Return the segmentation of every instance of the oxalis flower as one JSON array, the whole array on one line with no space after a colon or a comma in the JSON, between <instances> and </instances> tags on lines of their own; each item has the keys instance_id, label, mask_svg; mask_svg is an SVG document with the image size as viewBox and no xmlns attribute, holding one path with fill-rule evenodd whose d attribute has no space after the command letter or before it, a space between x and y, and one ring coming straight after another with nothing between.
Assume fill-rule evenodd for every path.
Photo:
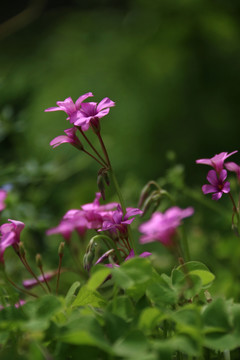
<instances>
[{"instance_id":1,"label":"oxalis flower","mask_svg":"<svg viewBox=\"0 0 240 360\"><path fill-rule=\"evenodd\" d=\"M240 182L240 166L233 162L227 162L229 163L225 163L225 165L226 169L232 172L235 172L237 176L238 181Z\"/></svg>"},{"instance_id":2,"label":"oxalis flower","mask_svg":"<svg viewBox=\"0 0 240 360\"><path fill-rule=\"evenodd\" d=\"M54 148L64 143L69 143L75 147L81 150L83 149L83 146L76 134L77 129L78 128L74 127L64 130L64 131L66 135L61 135L53 139L50 143L50 145Z\"/></svg>"},{"instance_id":3,"label":"oxalis flower","mask_svg":"<svg viewBox=\"0 0 240 360\"><path fill-rule=\"evenodd\" d=\"M191 206L185 209L181 209L178 207L172 207L164 213L159 212L155 212L152 216L150 220L140 225L139 230L143 235L139 238L140 243L146 243L156 241L162 242L161 243L166 246L171 246L174 235L175 236L177 228L181 225L181 221L183 218L191 216L194 212L194 210Z\"/></svg>"},{"instance_id":4,"label":"oxalis flower","mask_svg":"<svg viewBox=\"0 0 240 360\"><path fill-rule=\"evenodd\" d=\"M213 193L212 198L214 200L218 200L222 197L223 193L229 193L230 191L230 184L228 181L224 182L226 180L227 176L227 171L224 169L220 171L219 176L214 170L210 170L208 173L207 178L210 184L207 184L202 186L202 190L204 194Z\"/></svg>"},{"instance_id":5,"label":"oxalis flower","mask_svg":"<svg viewBox=\"0 0 240 360\"><path fill-rule=\"evenodd\" d=\"M141 209L136 208L132 208L130 207L126 209L126 213L124 216L121 206L118 204L117 210L113 212L111 218L105 221L103 221L102 228L97 231L109 231L111 235L112 234L117 233L118 230L120 232L118 233L126 234L127 232L127 226L131 224L134 220L136 215L140 215L143 213Z\"/></svg>"},{"instance_id":6,"label":"oxalis flower","mask_svg":"<svg viewBox=\"0 0 240 360\"><path fill-rule=\"evenodd\" d=\"M91 97L94 95L90 92L87 93L79 97L75 103L73 101L71 97L66 98L64 101L57 101L57 107L53 107L46 109L45 108L45 112L62 111L63 111L68 115L67 120L71 121L70 122L70 123L74 123L77 120L79 111L83 101L89 97Z\"/></svg>"},{"instance_id":7,"label":"oxalis flower","mask_svg":"<svg viewBox=\"0 0 240 360\"><path fill-rule=\"evenodd\" d=\"M77 120L73 122L75 126L80 126L83 131L87 131L89 128L91 124L97 128L98 128L99 124L99 119L105 116L109 113L111 107L115 106L115 102L106 97L101 101L100 101L98 105L96 102L83 103L80 110L77 114Z\"/></svg>"},{"instance_id":8,"label":"oxalis flower","mask_svg":"<svg viewBox=\"0 0 240 360\"><path fill-rule=\"evenodd\" d=\"M217 154L213 157L209 159L200 159L196 160L196 163L199 164L203 164L208 165L213 167L218 174L222 169L223 171L224 162L227 158L234 154L238 152L237 150L228 154L227 152L223 152L219 154Z\"/></svg>"},{"instance_id":9,"label":"oxalis flower","mask_svg":"<svg viewBox=\"0 0 240 360\"><path fill-rule=\"evenodd\" d=\"M18 251L18 245L20 241L20 234L23 229L25 226L25 224L19 221L8 219L11 223L6 223L0 226L0 262L4 263L4 259L3 256L6 249L7 248L11 246L16 250L14 251Z\"/></svg>"}]
</instances>

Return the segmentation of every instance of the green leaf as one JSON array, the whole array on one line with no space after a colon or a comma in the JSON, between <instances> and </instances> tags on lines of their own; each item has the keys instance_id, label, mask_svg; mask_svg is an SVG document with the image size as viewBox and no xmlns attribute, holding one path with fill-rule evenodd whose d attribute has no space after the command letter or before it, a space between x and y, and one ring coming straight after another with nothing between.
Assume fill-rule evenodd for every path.
<instances>
[{"instance_id":1,"label":"green leaf","mask_svg":"<svg viewBox=\"0 0 240 360\"><path fill-rule=\"evenodd\" d=\"M132 358L137 357L138 359L147 354L149 347L148 341L142 332L138 330L134 330L130 332L129 332L127 336L124 337L119 339L113 346L114 352L115 350L116 355L121 356Z\"/></svg>"},{"instance_id":2,"label":"green leaf","mask_svg":"<svg viewBox=\"0 0 240 360\"><path fill-rule=\"evenodd\" d=\"M211 273L207 267L207 266L200 262L195 261L191 261L177 267L177 270L181 270L186 276L186 272L187 273L191 275L196 275L200 278L202 283L202 287L205 288L209 287L215 278L215 275Z\"/></svg>"},{"instance_id":3,"label":"green leaf","mask_svg":"<svg viewBox=\"0 0 240 360\"><path fill-rule=\"evenodd\" d=\"M129 296L133 297L136 301L145 293L147 285L151 280L153 275L153 269L151 264L148 259L142 258L133 258L126 262L121 265L120 267L116 267L112 269L113 279L116 284L121 288L125 290Z\"/></svg>"},{"instance_id":4,"label":"green leaf","mask_svg":"<svg viewBox=\"0 0 240 360\"><path fill-rule=\"evenodd\" d=\"M112 349L109 343L104 335L103 331L98 322L92 315L82 315L78 312L74 312L66 326L62 327L60 334L58 337L60 341L71 344L78 345L88 345L95 346L111 354L113 353Z\"/></svg>"},{"instance_id":5,"label":"green leaf","mask_svg":"<svg viewBox=\"0 0 240 360\"><path fill-rule=\"evenodd\" d=\"M155 307L150 308L150 307L146 308L145 308L140 315L139 321L138 325L140 330L144 331L144 333L149 334L151 333L153 329L157 327L160 323L162 321L167 317L167 315L162 313L163 312L159 309Z\"/></svg>"},{"instance_id":6,"label":"green leaf","mask_svg":"<svg viewBox=\"0 0 240 360\"><path fill-rule=\"evenodd\" d=\"M176 304L178 300L178 296L176 291L160 276L156 273L155 275L151 282L148 284L146 292L148 298L154 303L158 305L162 305L164 304L168 305L172 305Z\"/></svg>"},{"instance_id":7,"label":"green leaf","mask_svg":"<svg viewBox=\"0 0 240 360\"><path fill-rule=\"evenodd\" d=\"M80 286L80 282L76 281L77 282L74 282L68 291L68 292L65 298L65 302L66 306L72 305L70 304L76 299L76 295L75 294L77 290L78 290Z\"/></svg>"},{"instance_id":8,"label":"green leaf","mask_svg":"<svg viewBox=\"0 0 240 360\"><path fill-rule=\"evenodd\" d=\"M87 285L84 285L80 290L77 295L75 300L72 305L73 307L80 306L84 306L89 305L95 307L100 307L105 306L106 302L106 300L96 291L89 289Z\"/></svg>"},{"instance_id":9,"label":"green leaf","mask_svg":"<svg viewBox=\"0 0 240 360\"><path fill-rule=\"evenodd\" d=\"M131 320L133 318L134 312L134 307L128 296L124 296L126 295L122 296L118 296L110 302L107 308L114 314L115 314L127 321Z\"/></svg>"},{"instance_id":10,"label":"green leaf","mask_svg":"<svg viewBox=\"0 0 240 360\"><path fill-rule=\"evenodd\" d=\"M98 265L94 267L94 271L91 276L88 282L87 281L87 286L89 290L96 290L106 279L109 275L110 275L111 271L108 267L102 265Z\"/></svg>"}]
</instances>

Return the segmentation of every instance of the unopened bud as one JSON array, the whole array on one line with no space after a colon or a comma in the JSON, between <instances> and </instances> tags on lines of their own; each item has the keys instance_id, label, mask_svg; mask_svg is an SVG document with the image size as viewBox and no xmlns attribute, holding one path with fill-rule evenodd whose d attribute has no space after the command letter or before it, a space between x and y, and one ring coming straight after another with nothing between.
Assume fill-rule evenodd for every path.
<instances>
[{"instance_id":1,"label":"unopened bud","mask_svg":"<svg viewBox=\"0 0 240 360\"><path fill-rule=\"evenodd\" d=\"M147 183L143 188L140 195L138 206L140 208L143 204L147 198L149 194L151 184Z\"/></svg>"},{"instance_id":2,"label":"unopened bud","mask_svg":"<svg viewBox=\"0 0 240 360\"><path fill-rule=\"evenodd\" d=\"M64 242L61 242L58 249L58 254L59 256L63 256L64 252L63 251L65 244Z\"/></svg>"},{"instance_id":3,"label":"unopened bud","mask_svg":"<svg viewBox=\"0 0 240 360\"><path fill-rule=\"evenodd\" d=\"M42 268L42 258L41 254L37 254L36 257L36 263L39 268Z\"/></svg>"},{"instance_id":4,"label":"unopened bud","mask_svg":"<svg viewBox=\"0 0 240 360\"><path fill-rule=\"evenodd\" d=\"M110 178L107 170L106 169L103 173L103 177L105 182L109 187L110 184Z\"/></svg>"}]
</instances>

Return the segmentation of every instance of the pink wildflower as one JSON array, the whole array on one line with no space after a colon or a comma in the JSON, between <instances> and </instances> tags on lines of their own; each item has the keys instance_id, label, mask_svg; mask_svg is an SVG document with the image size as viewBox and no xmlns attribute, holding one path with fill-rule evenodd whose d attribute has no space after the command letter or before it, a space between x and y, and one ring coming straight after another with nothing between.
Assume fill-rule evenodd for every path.
<instances>
[{"instance_id":1,"label":"pink wildflower","mask_svg":"<svg viewBox=\"0 0 240 360\"><path fill-rule=\"evenodd\" d=\"M172 246L172 240L176 232L177 228L181 225L181 221L183 218L191 216L194 212L194 210L191 206L185 209L181 209L178 207L172 207L164 213L159 212L155 212L152 216L150 220L140 225L139 229L144 235L140 237L140 243L146 243L154 241L160 241L163 245L168 246Z\"/></svg>"},{"instance_id":2,"label":"pink wildflower","mask_svg":"<svg viewBox=\"0 0 240 360\"><path fill-rule=\"evenodd\" d=\"M217 175L216 171L212 170L209 171L207 176L207 180L208 180L210 184L207 184L202 186L202 190L204 194L213 193L212 198L214 200L218 200L222 197L223 193L229 193L230 191L230 183L228 182L223 182L226 180L227 176L227 171L224 169L220 171L219 176Z\"/></svg>"},{"instance_id":3,"label":"pink wildflower","mask_svg":"<svg viewBox=\"0 0 240 360\"><path fill-rule=\"evenodd\" d=\"M57 275L57 272L55 272L51 271L53 272L48 272L44 274L44 277L43 276L43 275L38 276L38 280L42 283L44 283L46 278L46 281L48 281L52 279L53 277ZM23 281L23 285L26 289L30 289L39 284L35 278L31 278L33 279L27 279ZM45 280L44 278L45 277Z\"/></svg>"},{"instance_id":4,"label":"pink wildflower","mask_svg":"<svg viewBox=\"0 0 240 360\"><path fill-rule=\"evenodd\" d=\"M75 126L80 126L83 131L84 131L88 130L91 124L91 122L98 122L99 119L105 116L109 113L111 107L115 106L115 102L106 97L98 104L95 102L83 103L80 110L77 115L77 120L73 122Z\"/></svg>"},{"instance_id":5,"label":"pink wildflower","mask_svg":"<svg viewBox=\"0 0 240 360\"><path fill-rule=\"evenodd\" d=\"M196 160L196 163L199 164L203 164L211 166L215 169L218 174L222 169L223 171L224 162L227 158L239 151L234 151L228 154L227 152L223 152L219 154L217 154L213 157L209 159L202 159Z\"/></svg>"},{"instance_id":6,"label":"pink wildflower","mask_svg":"<svg viewBox=\"0 0 240 360\"><path fill-rule=\"evenodd\" d=\"M81 150L83 149L83 146L76 134L77 129L78 128L74 127L69 129L64 130L64 131L66 135L61 135L53 139L50 143L50 145L54 148L64 143L69 143L75 147Z\"/></svg>"},{"instance_id":7,"label":"pink wildflower","mask_svg":"<svg viewBox=\"0 0 240 360\"><path fill-rule=\"evenodd\" d=\"M58 226L47 231L47 235L59 233L63 236L66 241L69 242L73 231L76 230L80 236L84 236L85 232L89 229L93 229L97 230L102 226L103 222L111 218L113 213L111 210L116 208L118 204L114 202L103 205L100 205L99 201L101 197L101 193L96 193L96 196L93 202L82 205L80 209L74 209L70 210L66 213Z\"/></svg>"},{"instance_id":8,"label":"pink wildflower","mask_svg":"<svg viewBox=\"0 0 240 360\"><path fill-rule=\"evenodd\" d=\"M52 107L45 110L45 112L59 111L63 111L68 115L67 120L71 121L70 122L70 123L74 123L77 120L79 111L83 101L89 97L91 97L94 95L90 92L87 93L79 97L75 103L73 101L71 97L66 98L64 101L57 101L57 107Z\"/></svg>"},{"instance_id":9,"label":"pink wildflower","mask_svg":"<svg viewBox=\"0 0 240 360\"><path fill-rule=\"evenodd\" d=\"M4 263L3 255L5 251L9 246L13 246L13 247L17 252L18 250L18 245L20 241L20 234L24 227L25 227L24 223L23 223L19 221L8 219L11 223L6 223L0 226L0 262Z\"/></svg>"},{"instance_id":10,"label":"pink wildflower","mask_svg":"<svg viewBox=\"0 0 240 360\"><path fill-rule=\"evenodd\" d=\"M115 233L118 231L123 234L127 232L127 225L131 224L135 218L135 215L143 214L142 210L136 209L138 208L130 208L130 207L126 209L126 213L124 216L121 206L118 204L117 210L113 212L111 217L107 220L103 221L102 228L97 231L109 231Z\"/></svg>"},{"instance_id":11,"label":"pink wildflower","mask_svg":"<svg viewBox=\"0 0 240 360\"><path fill-rule=\"evenodd\" d=\"M4 202L7 196L7 192L5 190L1 189L0 190L0 211L1 211L5 208L5 204Z\"/></svg>"},{"instance_id":12,"label":"pink wildflower","mask_svg":"<svg viewBox=\"0 0 240 360\"><path fill-rule=\"evenodd\" d=\"M26 302L25 300L20 299L15 305L14 303L15 308L18 308L24 305ZM9 307L12 305L8 304L4 306L0 304L0 310L4 309L5 307Z\"/></svg>"}]
</instances>

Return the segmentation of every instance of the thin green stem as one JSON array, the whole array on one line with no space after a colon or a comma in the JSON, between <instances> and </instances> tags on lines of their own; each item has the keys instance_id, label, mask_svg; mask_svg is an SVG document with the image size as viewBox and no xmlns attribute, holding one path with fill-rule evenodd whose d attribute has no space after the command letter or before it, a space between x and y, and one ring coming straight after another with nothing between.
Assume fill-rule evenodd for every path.
<instances>
[{"instance_id":1,"label":"thin green stem","mask_svg":"<svg viewBox=\"0 0 240 360\"><path fill-rule=\"evenodd\" d=\"M56 292L56 295L58 295L59 285L61 270L62 262L63 254L60 254L59 257L59 262L57 276Z\"/></svg>"},{"instance_id":2,"label":"thin green stem","mask_svg":"<svg viewBox=\"0 0 240 360\"><path fill-rule=\"evenodd\" d=\"M109 158L105 145L101 136L100 132L98 132L97 135L101 146L105 157L106 159L106 161L109 167L111 167L110 159Z\"/></svg>"},{"instance_id":3,"label":"thin green stem","mask_svg":"<svg viewBox=\"0 0 240 360\"><path fill-rule=\"evenodd\" d=\"M41 265L39 268L40 270L45 283L48 289L49 293L51 293L51 289L46 278L44 273L43 268Z\"/></svg>"},{"instance_id":4,"label":"thin green stem","mask_svg":"<svg viewBox=\"0 0 240 360\"><path fill-rule=\"evenodd\" d=\"M41 287L44 291L44 292L48 293L48 291L46 289L39 280L38 278L32 270L30 266L27 261L25 256L20 256L19 254L20 259L27 270L35 279L37 282Z\"/></svg>"}]
</instances>

